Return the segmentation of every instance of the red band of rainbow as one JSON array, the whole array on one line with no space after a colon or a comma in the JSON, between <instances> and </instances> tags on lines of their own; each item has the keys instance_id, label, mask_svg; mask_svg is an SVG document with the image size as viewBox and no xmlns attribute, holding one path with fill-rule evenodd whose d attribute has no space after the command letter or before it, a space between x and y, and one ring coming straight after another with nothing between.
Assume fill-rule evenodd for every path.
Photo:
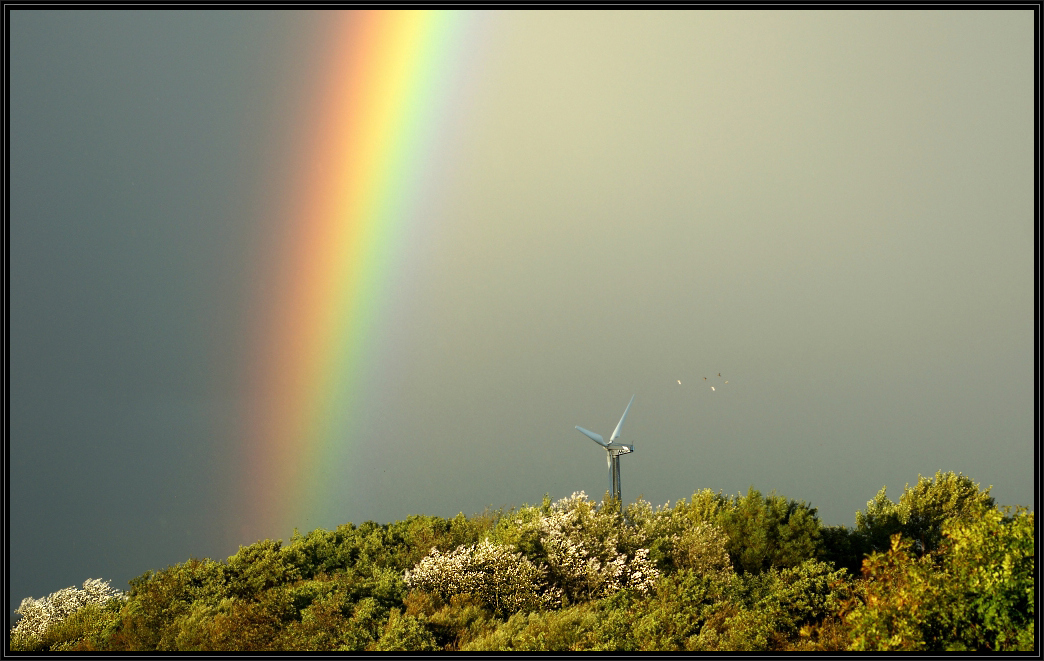
<instances>
[{"instance_id":1,"label":"red band of rainbow","mask_svg":"<svg viewBox=\"0 0 1044 661\"><path fill-rule=\"evenodd\" d=\"M373 369L375 336L379 331L388 276L401 266L402 248L411 224L425 222L416 200L431 165L431 148L449 103L449 91L463 51L462 42L474 15L457 12L405 11L330 12L324 26L321 73L305 142L293 157L296 177L281 200L279 262L271 264L263 284L263 313L250 380L253 391L242 441L243 467L243 533L274 535L325 517L317 515L336 505L328 501L334 482L351 478L349 447L353 442L353 424L366 406L366 394L359 391L364 375Z\"/></svg>"}]
</instances>

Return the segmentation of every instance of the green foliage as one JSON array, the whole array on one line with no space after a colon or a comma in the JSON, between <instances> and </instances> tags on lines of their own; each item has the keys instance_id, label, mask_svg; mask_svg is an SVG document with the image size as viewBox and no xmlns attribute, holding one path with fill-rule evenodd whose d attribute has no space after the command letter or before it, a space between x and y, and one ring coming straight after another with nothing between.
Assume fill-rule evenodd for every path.
<instances>
[{"instance_id":1,"label":"green foliage","mask_svg":"<svg viewBox=\"0 0 1044 661\"><path fill-rule=\"evenodd\" d=\"M646 539L656 540L650 543L650 557L659 569L670 572L682 558L677 554L688 555L687 563L701 562L698 558L704 551L690 545L707 534L694 532L702 525L713 526L721 530L727 540L726 548L731 564L740 572L761 572L773 567L777 568L795 566L807 558L822 556L825 550L816 509L801 501L787 500L774 492L765 497L751 486L747 493L730 497L707 490L694 493L690 502L681 499L673 508L665 508L655 513L642 511L639 503L628 508L628 515L645 533ZM715 562L719 560L709 558L702 561Z\"/></svg>"},{"instance_id":2,"label":"green foliage","mask_svg":"<svg viewBox=\"0 0 1044 661\"><path fill-rule=\"evenodd\" d=\"M465 645L462 649L469 651L570 651L590 649L596 637L597 617L594 608L586 603L560 610L538 613L518 613L511 616L493 631Z\"/></svg>"},{"instance_id":3,"label":"green foliage","mask_svg":"<svg viewBox=\"0 0 1044 661\"><path fill-rule=\"evenodd\" d=\"M719 582L696 609L703 620L698 628L691 627L679 649L706 651L740 650L745 651L762 651L791 649L803 627L817 623L837 609L847 595L848 583L845 570L834 570L831 565L809 558L797 566L780 569L772 568L760 573L748 573L718 578Z\"/></svg>"},{"instance_id":4,"label":"green foliage","mask_svg":"<svg viewBox=\"0 0 1044 661\"><path fill-rule=\"evenodd\" d=\"M434 636L424 623L411 615L403 615L396 609L392 609L382 634L373 649L379 651L430 651L438 649Z\"/></svg>"},{"instance_id":5,"label":"green foliage","mask_svg":"<svg viewBox=\"0 0 1044 661\"><path fill-rule=\"evenodd\" d=\"M864 552L889 550L891 537L897 533L913 542L913 548L919 555L934 550L942 539L942 524L949 520L971 521L995 506L995 500L988 494L992 486L983 491L969 478L958 473L938 471L932 479L919 475L917 484L912 488L907 484L898 503L894 503L887 498L884 486L875 498L867 503L866 510L856 513L856 529L862 539Z\"/></svg>"},{"instance_id":6,"label":"green foliage","mask_svg":"<svg viewBox=\"0 0 1044 661\"><path fill-rule=\"evenodd\" d=\"M693 642L709 619L723 608L728 608L736 598L741 580L730 568L715 572L701 572L689 569L682 569L662 578L658 584L656 592L649 600L632 599L626 612L627 618L617 618L614 629L605 633L604 642L608 648L632 650L691 650ZM604 607L612 607L611 602L605 602Z\"/></svg>"},{"instance_id":7,"label":"green foliage","mask_svg":"<svg viewBox=\"0 0 1044 661\"><path fill-rule=\"evenodd\" d=\"M343 634L343 642L337 649L341 651L359 651L368 649L375 644L381 633L389 612L382 608L378 602L370 596L359 601L353 608L347 629Z\"/></svg>"},{"instance_id":8,"label":"green foliage","mask_svg":"<svg viewBox=\"0 0 1044 661\"><path fill-rule=\"evenodd\" d=\"M1015 515L1009 519L999 510L988 511L977 521L967 522L960 520L947 521L943 526L943 533L953 544L944 550L945 568L951 579L951 588L959 586L961 607L967 625L962 630L962 642L967 649L1014 650L1033 650L1035 603L1035 516L1024 508L1018 508Z\"/></svg>"},{"instance_id":9,"label":"green foliage","mask_svg":"<svg viewBox=\"0 0 1044 661\"><path fill-rule=\"evenodd\" d=\"M197 609L218 605L226 591L226 567L207 559L201 560L191 559L184 564L172 566L158 572L148 572L130 582L129 600L121 612L122 625L113 643L115 649L148 649L163 650L176 649L175 640L180 632L179 619L189 614L194 604L198 604Z\"/></svg>"},{"instance_id":10,"label":"green foliage","mask_svg":"<svg viewBox=\"0 0 1044 661\"><path fill-rule=\"evenodd\" d=\"M875 553L866 560L860 597L846 617L852 631L852 650L1005 651L1033 651L1035 601L1034 596L1034 515L1021 508L1008 520L1000 510L982 511L979 520L970 522L957 518L942 523L943 540L936 551L919 556L913 552L913 542L895 534L886 553Z\"/></svg>"},{"instance_id":11,"label":"green foliage","mask_svg":"<svg viewBox=\"0 0 1044 661\"><path fill-rule=\"evenodd\" d=\"M129 595L115 599L102 581L87 581L83 591L68 588L43 599L23 601L22 618L8 636L11 651L399 651L432 650L751 651L927 650L1033 651L1035 628L1035 526L1032 512L995 509L992 498L964 476L938 472L933 480L922 477L893 504L883 490L857 515L855 528L820 525L815 507L752 489L732 497L705 490L658 508L642 500L621 510L611 498L597 504L580 493L553 503L547 495L539 505L450 518L415 516L383 526L373 522L293 535L287 544L267 539L241 548L223 562L195 559L132 579Z\"/></svg>"},{"instance_id":12,"label":"green foliage","mask_svg":"<svg viewBox=\"0 0 1044 661\"><path fill-rule=\"evenodd\" d=\"M728 551L737 570L747 572L759 572L770 568L792 567L801 563L803 559L816 557L821 554L822 545L819 532L820 526L815 509L800 501L788 500L773 493L765 498L751 486L746 496L739 496L718 514L718 520L729 538Z\"/></svg>"},{"instance_id":13,"label":"green foliage","mask_svg":"<svg viewBox=\"0 0 1044 661\"><path fill-rule=\"evenodd\" d=\"M856 575L860 573L867 546L866 540L858 531L842 525L836 526L823 526L820 530L820 536L823 547L822 559L839 568L846 568L850 574Z\"/></svg>"},{"instance_id":14,"label":"green foliage","mask_svg":"<svg viewBox=\"0 0 1044 661\"><path fill-rule=\"evenodd\" d=\"M547 555L540 540L540 531L539 522L542 516L550 512L550 500L541 507L524 506L517 510L511 510L499 519L496 526L489 535L490 540L503 546L517 549L527 557L536 562L547 562Z\"/></svg>"},{"instance_id":15,"label":"green foliage","mask_svg":"<svg viewBox=\"0 0 1044 661\"><path fill-rule=\"evenodd\" d=\"M427 628L431 631L439 649L457 650L461 649L471 642L486 635L495 629L497 622L480 597L472 594L460 594L452 596L447 604L437 596L420 590L414 590L405 598L406 614L411 615L426 623Z\"/></svg>"},{"instance_id":16,"label":"green foliage","mask_svg":"<svg viewBox=\"0 0 1044 661\"><path fill-rule=\"evenodd\" d=\"M241 547L235 555L229 557L224 569L226 589L231 596L242 598L253 598L274 587L302 578L300 568L294 564L292 554L281 551L282 541L265 540L246 547Z\"/></svg>"}]
</instances>

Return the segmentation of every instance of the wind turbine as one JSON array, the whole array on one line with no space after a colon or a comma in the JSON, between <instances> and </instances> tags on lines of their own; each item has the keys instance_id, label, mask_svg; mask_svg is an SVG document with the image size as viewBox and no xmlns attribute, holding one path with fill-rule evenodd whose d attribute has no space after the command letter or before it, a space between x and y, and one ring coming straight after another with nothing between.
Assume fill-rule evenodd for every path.
<instances>
[{"instance_id":1,"label":"wind turbine","mask_svg":"<svg viewBox=\"0 0 1044 661\"><path fill-rule=\"evenodd\" d=\"M620 438L622 426L635 396L633 395L610 438L608 444L604 441L602 436L578 426L574 427L579 431L606 449L610 484L610 494L622 504L620 473L620 456L633 452L633 444L613 443L616 439Z\"/></svg>"}]
</instances>

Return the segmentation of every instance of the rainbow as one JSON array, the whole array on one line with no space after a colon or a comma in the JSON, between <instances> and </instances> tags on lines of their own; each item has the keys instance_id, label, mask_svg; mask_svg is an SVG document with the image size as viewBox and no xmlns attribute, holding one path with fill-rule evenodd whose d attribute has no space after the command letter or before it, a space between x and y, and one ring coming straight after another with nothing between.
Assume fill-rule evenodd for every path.
<instances>
[{"instance_id":1,"label":"rainbow","mask_svg":"<svg viewBox=\"0 0 1044 661\"><path fill-rule=\"evenodd\" d=\"M441 125L451 105L450 95L475 15L461 12L405 11L350 11L323 15L316 80L305 124L307 131L292 157L296 177L280 195L276 257L259 293L262 307L249 378L252 390L242 440L241 533L274 537L291 529L337 517L330 491L351 478L349 453L359 433L354 422L364 415L368 397L361 386L376 367L380 330L387 313L390 280L408 266L402 263L408 234L426 219L417 202L433 168L431 156Z\"/></svg>"}]
</instances>

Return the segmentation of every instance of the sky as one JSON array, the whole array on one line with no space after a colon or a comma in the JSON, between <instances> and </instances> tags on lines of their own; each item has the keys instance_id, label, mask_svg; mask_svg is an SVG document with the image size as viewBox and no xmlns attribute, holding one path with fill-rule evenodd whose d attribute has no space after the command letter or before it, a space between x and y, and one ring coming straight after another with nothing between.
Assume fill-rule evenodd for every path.
<instances>
[{"instance_id":1,"label":"sky","mask_svg":"<svg viewBox=\"0 0 1044 661\"><path fill-rule=\"evenodd\" d=\"M14 9L9 15L8 604L100 577L123 589L132 577L195 557L225 558L243 544L351 522L391 522L415 514L448 516L565 497L580 490L599 500L609 486L604 456L574 425L608 436L634 394L623 437L636 451L621 459L624 501L674 502L704 488L732 495L752 487L812 504L825 524L848 524L883 485L896 500L905 485L939 470L965 473L1003 504L1034 505L1034 28L1032 11L878 11L480 12L451 15L425 102L410 106L422 120L406 183L386 199L405 201L365 295L351 339L330 339L355 348L348 374L350 401L319 443L286 436L279 456L260 440L285 403L257 397L270 378L271 327L308 331L274 293L299 281L289 257L302 222L293 203L318 167L306 145L325 145L327 111L346 120L384 81L364 56L343 71L323 64L357 37L330 29L370 19L304 11L62 11ZM347 106L329 106L341 85L358 91ZM291 479L269 466L301 458Z\"/></svg>"}]
</instances>

